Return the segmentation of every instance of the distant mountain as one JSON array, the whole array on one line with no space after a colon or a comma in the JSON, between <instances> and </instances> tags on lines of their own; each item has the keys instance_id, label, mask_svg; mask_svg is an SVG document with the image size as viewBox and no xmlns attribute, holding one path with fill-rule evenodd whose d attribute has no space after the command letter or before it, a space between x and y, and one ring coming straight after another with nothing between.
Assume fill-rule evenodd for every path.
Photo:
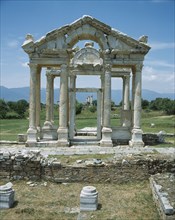
<instances>
[{"instance_id":1,"label":"distant mountain","mask_svg":"<svg viewBox=\"0 0 175 220\"><path fill-rule=\"evenodd\" d=\"M3 86L0 86L0 98L5 100L6 101L17 101L21 99L25 99L25 100L29 101L30 88L29 87L13 88L7 88ZM173 100L175 97L174 93L160 93L149 90L142 89L142 95L143 99L145 99L149 101L153 100L157 98L168 98ZM89 96L93 95L93 98L95 101L96 97L96 93L77 93L76 95L76 99L80 102L86 102L86 98ZM117 105L121 100L122 98L122 91L120 90L112 90L112 95L111 93L112 99ZM45 103L46 97L46 90L47 89L43 88L41 90L41 102L44 103ZM59 93L60 93L59 89L55 89L54 92L54 102L57 103L58 103L59 99Z\"/></svg>"}]
</instances>

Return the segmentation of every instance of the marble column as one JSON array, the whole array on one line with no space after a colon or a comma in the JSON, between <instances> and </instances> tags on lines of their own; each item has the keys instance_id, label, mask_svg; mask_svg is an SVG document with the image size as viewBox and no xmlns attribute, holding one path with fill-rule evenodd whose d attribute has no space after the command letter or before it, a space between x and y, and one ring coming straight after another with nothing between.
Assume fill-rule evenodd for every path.
<instances>
[{"instance_id":1,"label":"marble column","mask_svg":"<svg viewBox=\"0 0 175 220\"><path fill-rule=\"evenodd\" d=\"M131 119L130 102L130 76L128 75L129 76L124 76L123 79L123 94L122 111L122 126L125 127L130 127L131 125Z\"/></svg>"},{"instance_id":2,"label":"marble column","mask_svg":"<svg viewBox=\"0 0 175 220\"><path fill-rule=\"evenodd\" d=\"M132 98L131 105L132 119L132 128L133 126L134 112L134 105L135 91L135 76L136 76L133 72L132 77Z\"/></svg>"},{"instance_id":3,"label":"marble column","mask_svg":"<svg viewBox=\"0 0 175 220\"><path fill-rule=\"evenodd\" d=\"M52 100L53 84L53 78L52 74L48 73L46 73L47 80L46 91L46 120L44 124L44 127L52 128L53 127L52 124L51 119L52 121L52 103L53 105Z\"/></svg>"},{"instance_id":4,"label":"marble column","mask_svg":"<svg viewBox=\"0 0 175 220\"><path fill-rule=\"evenodd\" d=\"M76 86L76 76L74 75L70 75L70 103L69 110L70 108L69 115L69 120L70 118L69 125L69 138L72 139L74 138L75 132L75 118L76 102L76 90L75 92Z\"/></svg>"},{"instance_id":5,"label":"marble column","mask_svg":"<svg viewBox=\"0 0 175 220\"><path fill-rule=\"evenodd\" d=\"M69 145L68 136L68 123L67 125L68 117L68 101L67 103L68 95L68 72L67 65L63 64L61 67L60 82L60 99L59 116L59 127L57 133L58 131L58 145L61 146L67 146Z\"/></svg>"},{"instance_id":6,"label":"marble column","mask_svg":"<svg viewBox=\"0 0 175 220\"><path fill-rule=\"evenodd\" d=\"M101 114L102 118L101 116L101 123L103 127L104 119L104 75L105 74L101 75L100 79L101 77L101 87L102 91L101 98Z\"/></svg>"},{"instance_id":7,"label":"marble column","mask_svg":"<svg viewBox=\"0 0 175 220\"><path fill-rule=\"evenodd\" d=\"M37 136L36 119L36 88L37 70L38 72L37 64L30 63L29 65L30 69L30 96L29 113L29 129L27 131L27 144L37 143Z\"/></svg>"},{"instance_id":8,"label":"marble column","mask_svg":"<svg viewBox=\"0 0 175 220\"><path fill-rule=\"evenodd\" d=\"M102 134L102 138L100 142L100 145L105 147L112 146L113 146L111 138L112 132L111 126L110 124L111 106L111 65L107 64L106 63L104 70L104 105L103 110L104 108L103 123Z\"/></svg>"},{"instance_id":9,"label":"marble column","mask_svg":"<svg viewBox=\"0 0 175 220\"><path fill-rule=\"evenodd\" d=\"M123 105L123 109L125 110L129 110L130 108L130 76L124 76L123 81L124 79L124 86L123 91L124 89Z\"/></svg>"},{"instance_id":10,"label":"marble column","mask_svg":"<svg viewBox=\"0 0 175 220\"><path fill-rule=\"evenodd\" d=\"M52 86L51 95L51 122L53 126L54 124L54 80L55 76L53 75L52 74L51 88Z\"/></svg>"},{"instance_id":11,"label":"marble column","mask_svg":"<svg viewBox=\"0 0 175 220\"><path fill-rule=\"evenodd\" d=\"M57 129L54 127L53 122L53 107L54 103L53 100L54 84L53 85L54 80L54 76L49 72L47 72L46 75L47 79L46 92L46 120L42 129L43 139L52 140L57 140L58 138Z\"/></svg>"},{"instance_id":12,"label":"marble column","mask_svg":"<svg viewBox=\"0 0 175 220\"><path fill-rule=\"evenodd\" d=\"M133 121L132 138L130 142L130 146L135 147L143 147L144 145L143 141L142 140L142 133L143 133L141 129L141 92L142 88L141 83L142 79L141 78L142 64L137 64L136 67L135 72L132 74L135 74L134 81L134 93L133 108L134 106Z\"/></svg>"},{"instance_id":13,"label":"marble column","mask_svg":"<svg viewBox=\"0 0 175 220\"><path fill-rule=\"evenodd\" d=\"M41 67L39 67L37 68L36 83L36 101L37 99L36 104L36 125L38 134L38 138L41 139L42 137L42 131L40 121L41 104L41 96L40 92L41 88Z\"/></svg>"},{"instance_id":14,"label":"marble column","mask_svg":"<svg viewBox=\"0 0 175 220\"><path fill-rule=\"evenodd\" d=\"M101 118L101 111L102 107L101 109L102 104L101 106L102 102L101 101L102 94L101 90L98 90L97 93L97 139L100 140L101 138L101 125L102 127Z\"/></svg>"}]
</instances>

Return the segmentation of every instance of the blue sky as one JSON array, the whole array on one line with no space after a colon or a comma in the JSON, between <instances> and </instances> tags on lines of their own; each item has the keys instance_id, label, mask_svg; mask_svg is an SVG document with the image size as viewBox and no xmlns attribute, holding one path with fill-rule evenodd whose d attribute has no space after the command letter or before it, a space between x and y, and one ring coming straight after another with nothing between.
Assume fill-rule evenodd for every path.
<instances>
[{"instance_id":1,"label":"blue sky","mask_svg":"<svg viewBox=\"0 0 175 220\"><path fill-rule=\"evenodd\" d=\"M159 92L174 92L175 82L175 65L174 61L175 57L175 15L174 8L175 0L169 0L121 1L84 1L50 1L4 1L0 0L1 8L1 70L0 81L1 85L10 88L29 86L29 67L27 66L28 58L27 54L22 50L21 46L24 41L26 34L29 33L33 35L35 40L37 40L51 30L59 28L64 25L71 23L84 15L89 15L136 39L143 35L148 35L148 43L152 48L145 58L143 73L143 88ZM99 84L99 80L90 80L81 77L77 82L77 87L94 87ZM121 85L121 80L115 81L114 79L112 83L114 89L120 89ZM42 73L42 87L46 87L44 71ZM58 87L59 82L57 80L54 85Z\"/></svg>"}]
</instances>

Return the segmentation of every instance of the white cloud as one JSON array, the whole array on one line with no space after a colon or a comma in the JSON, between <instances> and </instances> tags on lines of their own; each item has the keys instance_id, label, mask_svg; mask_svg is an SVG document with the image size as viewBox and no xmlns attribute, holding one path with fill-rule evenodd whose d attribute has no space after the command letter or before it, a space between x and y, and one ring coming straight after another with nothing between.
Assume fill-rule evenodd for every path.
<instances>
[{"instance_id":1,"label":"white cloud","mask_svg":"<svg viewBox=\"0 0 175 220\"><path fill-rule=\"evenodd\" d=\"M162 67L174 68L174 64L171 64L164 60L145 60L144 64L145 62L145 65L149 65L153 66Z\"/></svg>"},{"instance_id":2,"label":"white cloud","mask_svg":"<svg viewBox=\"0 0 175 220\"><path fill-rule=\"evenodd\" d=\"M152 50L156 50L169 49L174 49L175 47L175 43L173 42L153 42L148 45L150 45Z\"/></svg>"},{"instance_id":3,"label":"white cloud","mask_svg":"<svg viewBox=\"0 0 175 220\"><path fill-rule=\"evenodd\" d=\"M144 66L143 71L142 84L143 82L143 88L148 89L159 92L163 93L164 92L174 92L175 82L175 74L172 69L171 71L157 69L150 66Z\"/></svg>"},{"instance_id":4,"label":"white cloud","mask_svg":"<svg viewBox=\"0 0 175 220\"><path fill-rule=\"evenodd\" d=\"M25 63L21 63L22 67L29 67L28 64L28 62L23 62Z\"/></svg>"},{"instance_id":5,"label":"white cloud","mask_svg":"<svg viewBox=\"0 0 175 220\"><path fill-rule=\"evenodd\" d=\"M12 40L8 42L8 46L11 48L15 48L18 47L19 43L17 40Z\"/></svg>"}]
</instances>

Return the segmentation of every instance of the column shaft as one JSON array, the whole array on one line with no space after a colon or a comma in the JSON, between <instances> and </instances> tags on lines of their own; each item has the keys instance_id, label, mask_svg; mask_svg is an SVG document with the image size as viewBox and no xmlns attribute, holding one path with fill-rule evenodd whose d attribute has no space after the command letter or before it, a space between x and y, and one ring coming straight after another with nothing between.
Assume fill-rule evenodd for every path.
<instances>
[{"instance_id":1,"label":"column shaft","mask_svg":"<svg viewBox=\"0 0 175 220\"><path fill-rule=\"evenodd\" d=\"M104 81L104 103L103 107L104 111L103 116L103 123L102 134L102 138L100 142L100 145L104 147L113 146L111 138L112 134L112 130L110 126L111 126L110 124L111 106L111 67L108 63L106 66L105 64Z\"/></svg>"},{"instance_id":2,"label":"column shaft","mask_svg":"<svg viewBox=\"0 0 175 220\"><path fill-rule=\"evenodd\" d=\"M69 146L68 135L68 74L67 65L62 65L61 68L60 85L60 99L59 116L59 127L57 133L58 131L58 142L59 146Z\"/></svg>"},{"instance_id":3,"label":"column shaft","mask_svg":"<svg viewBox=\"0 0 175 220\"><path fill-rule=\"evenodd\" d=\"M125 78L124 76L124 91L123 106L124 111L125 110L129 110L130 108L130 98L129 100L130 92L130 81L129 80L130 76L126 76Z\"/></svg>"},{"instance_id":4,"label":"column shaft","mask_svg":"<svg viewBox=\"0 0 175 220\"><path fill-rule=\"evenodd\" d=\"M59 117L59 127L62 128L67 128L67 117L68 119L67 112L67 101L68 85L68 80L67 71L65 65L62 68L62 70L60 80L60 100Z\"/></svg>"},{"instance_id":5,"label":"column shaft","mask_svg":"<svg viewBox=\"0 0 175 220\"><path fill-rule=\"evenodd\" d=\"M75 131L75 112L76 98L76 94L75 90L76 84L76 76L72 75L70 77L70 106L69 110L70 108L69 115L70 113L69 120L70 118L69 129L69 136L72 140L73 139Z\"/></svg>"},{"instance_id":6,"label":"column shaft","mask_svg":"<svg viewBox=\"0 0 175 220\"><path fill-rule=\"evenodd\" d=\"M37 69L37 65L35 64L29 64L30 68L30 99L29 116L29 127L35 129L36 129L36 81Z\"/></svg>"},{"instance_id":7,"label":"column shaft","mask_svg":"<svg viewBox=\"0 0 175 220\"><path fill-rule=\"evenodd\" d=\"M97 139L101 139L101 125L102 127L101 120L101 105L102 107L101 103L102 105L101 99L101 95L102 97L100 89L97 93Z\"/></svg>"},{"instance_id":8,"label":"column shaft","mask_svg":"<svg viewBox=\"0 0 175 220\"><path fill-rule=\"evenodd\" d=\"M36 105L37 91L36 87L37 81L37 65L35 64L30 63L29 65L30 67L30 96L29 113L29 129L27 131L27 146L30 146L31 143L33 147L35 145L33 144L37 142L37 136L36 119L36 111L37 103Z\"/></svg>"},{"instance_id":9,"label":"column shaft","mask_svg":"<svg viewBox=\"0 0 175 220\"><path fill-rule=\"evenodd\" d=\"M36 106L36 126L39 130L40 128L40 119L41 103L41 96L40 92L41 82L40 83L41 79L41 68L38 68L38 69L36 77L36 101L37 99Z\"/></svg>"},{"instance_id":10,"label":"column shaft","mask_svg":"<svg viewBox=\"0 0 175 220\"><path fill-rule=\"evenodd\" d=\"M141 84L141 72L142 66L143 65L140 64L136 65L136 69L133 76L133 101L132 99L133 105L133 122L132 137L131 141L129 141L130 146L133 147L143 147L144 145L143 141L142 140L141 120Z\"/></svg>"},{"instance_id":11,"label":"column shaft","mask_svg":"<svg viewBox=\"0 0 175 220\"><path fill-rule=\"evenodd\" d=\"M46 74L47 78L46 93L46 122L51 124L52 116L52 106L53 102L52 101L53 85L53 76L50 74L48 73Z\"/></svg>"},{"instance_id":12,"label":"column shaft","mask_svg":"<svg viewBox=\"0 0 175 220\"><path fill-rule=\"evenodd\" d=\"M104 90L104 122L103 126L106 127L110 127L110 122L111 106L111 73L109 69L107 68L105 71L105 75Z\"/></svg>"},{"instance_id":13,"label":"column shaft","mask_svg":"<svg viewBox=\"0 0 175 220\"><path fill-rule=\"evenodd\" d=\"M52 76L51 87L52 88L51 93L51 123L54 124L54 76Z\"/></svg>"},{"instance_id":14,"label":"column shaft","mask_svg":"<svg viewBox=\"0 0 175 220\"><path fill-rule=\"evenodd\" d=\"M133 127L136 128L140 128L141 126L141 120L140 122L141 118L141 72L139 71L138 70L135 74L135 84L134 99L134 116Z\"/></svg>"},{"instance_id":15,"label":"column shaft","mask_svg":"<svg viewBox=\"0 0 175 220\"><path fill-rule=\"evenodd\" d=\"M101 75L101 87L102 91L101 98L101 104L102 108L101 109L101 113L102 117L101 118L101 123L103 127L104 119L104 75Z\"/></svg>"}]
</instances>

